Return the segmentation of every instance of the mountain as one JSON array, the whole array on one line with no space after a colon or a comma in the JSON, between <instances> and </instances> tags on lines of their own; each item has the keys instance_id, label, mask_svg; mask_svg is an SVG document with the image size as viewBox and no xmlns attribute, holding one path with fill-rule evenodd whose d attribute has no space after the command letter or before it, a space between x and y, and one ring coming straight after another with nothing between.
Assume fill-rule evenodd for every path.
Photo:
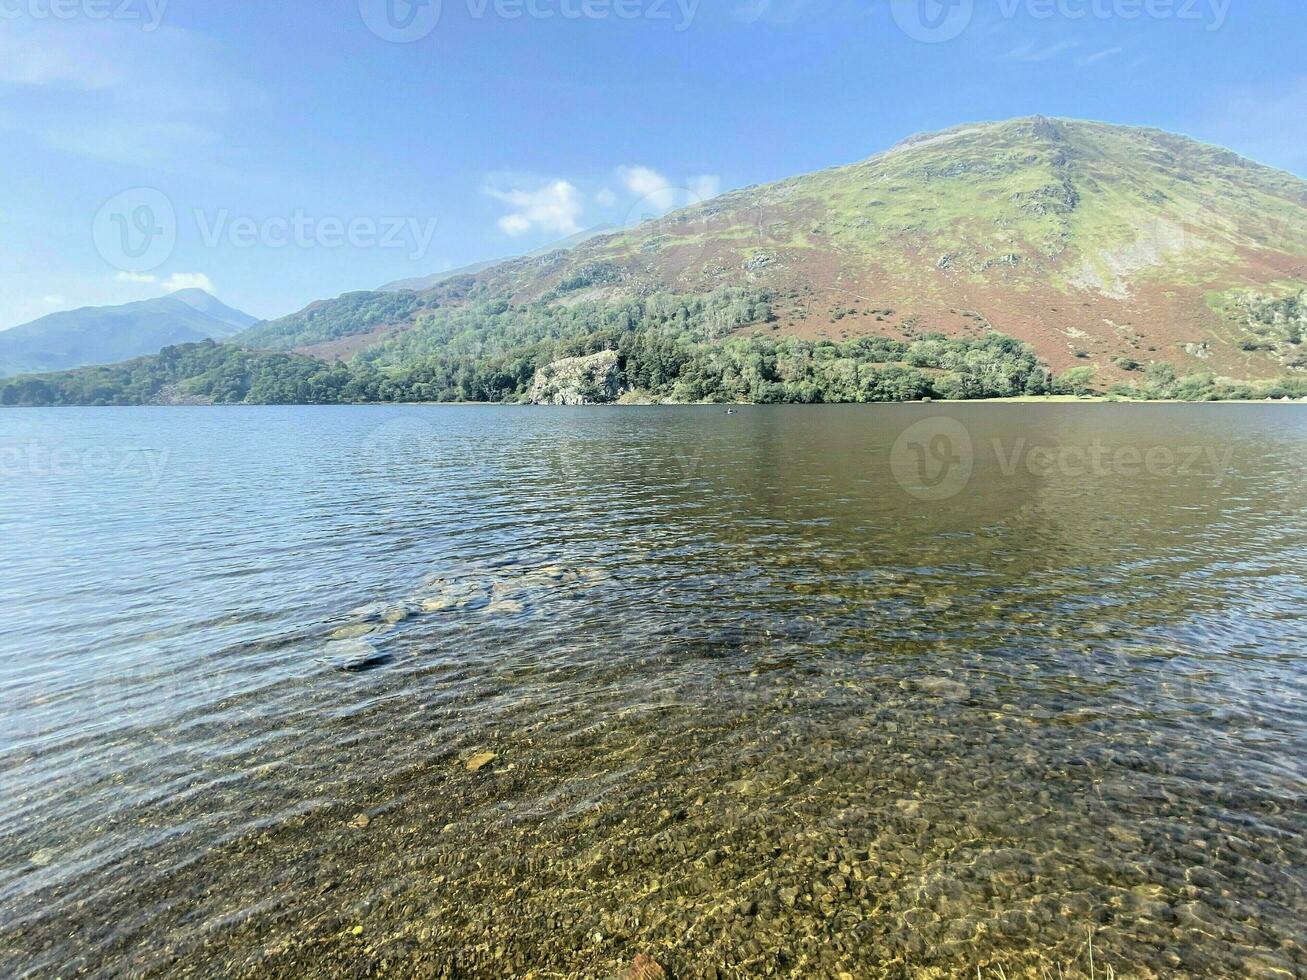
<instances>
[{"instance_id":1,"label":"mountain","mask_svg":"<svg viewBox=\"0 0 1307 980\"><path fill-rule=\"evenodd\" d=\"M93 364L114 363L145 354L152 354L168 346L210 339L226 339L253 325L257 319L227 306L203 290L188 288L160 298L111 307L89 307L50 315L0 333L0 376L70 369Z\"/></svg>"},{"instance_id":2,"label":"mountain","mask_svg":"<svg viewBox=\"0 0 1307 980\"><path fill-rule=\"evenodd\" d=\"M1116 390L1155 398L1307 393L1307 182L1219 148L1153 129L1033 117L918 135L861 162L742 190L577 244L446 277L419 291L350 293L241 333L232 343L277 354L254 361L271 379L260 390L307 391L314 400L488 400L521 398L552 362L617 349L621 385L654 398L679 400L844 401ZM0 391L12 403L85 397L89 378ZM195 397L254 397L248 388L186 382L174 357L167 382ZM149 363L131 367L132 391L145 391L159 379ZM237 377L225 354L208 352L221 362L207 376ZM300 388L273 383L290 371Z\"/></svg>"},{"instance_id":3,"label":"mountain","mask_svg":"<svg viewBox=\"0 0 1307 980\"><path fill-rule=\"evenodd\" d=\"M174 292L170 296L181 301L196 310L222 323L239 330L245 329L260 321L257 318L228 306L203 289L185 289Z\"/></svg>"},{"instance_id":4,"label":"mountain","mask_svg":"<svg viewBox=\"0 0 1307 980\"><path fill-rule=\"evenodd\" d=\"M399 280L379 287L377 292L426 291L450 279L474 275L511 259L500 259L481 262L424 277ZM528 253L521 257L530 258L542 256L558 251L567 251L595 237L613 232L615 228L609 225L601 225L583 231Z\"/></svg>"},{"instance_id":5,"label":"mountain","mask_svg":"<svg viewBox=\"0 0 1307 980\"><path fill-rule=\"evenodd\" d=\"M620 232L594 237L567 251L516 259L441 282L374 318L358 318L334 334L335 304L358 308L360 295L316 305L268 329L311 355L352 357L486 296L514 304L616 304L660 291L700 297L729 286L767 292L776 304L769 332L815 340L877 336L908 338L927 331L962 337L996 330L1029 343L1056 371L1092 366L1103 381L1128 380L1137 366L1165 362L1182 374L1203 371L1239 378L1273 378L1307 369L1298 346L1258 331L1262 306L1307 288L1307 182L1221 149L1158 130L1035 117L916 136L862 162L734 192Z\"/></svg>"}]
</instances>

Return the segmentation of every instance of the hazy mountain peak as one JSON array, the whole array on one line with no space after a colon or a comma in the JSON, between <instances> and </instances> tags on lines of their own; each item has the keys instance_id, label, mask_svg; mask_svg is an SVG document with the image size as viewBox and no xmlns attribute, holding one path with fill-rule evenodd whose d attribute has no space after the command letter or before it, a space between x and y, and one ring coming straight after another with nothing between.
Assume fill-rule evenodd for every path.
<instances>
[{"instance_id":1,"label":"hazy mountain peak","mask_svg":"<svg viewBox=\"0 0 1307 980\"><path fill-rule=\"evenodd\" d=\"M228 306L206 291L198 288L191 288L177 291L169 294L171 298L179 301L198 311L240 330L250 326L259 321L256 318Z\"/></svg>"},{"instance_id":2,"label":"hazy mountain peak","mask_svg":"<svg viewBox=\"0 0 1307 980\"><path fill-rule=\"evenodd\" d=\"M230 307L201 289L187 289L157 298L108 307L87 307L55 313L0 333L0 376L63 370L94 364L114 363L158 351L167 346L209 339L225 340L258 321L254 318Z\"/></svg>"}]
</instances>

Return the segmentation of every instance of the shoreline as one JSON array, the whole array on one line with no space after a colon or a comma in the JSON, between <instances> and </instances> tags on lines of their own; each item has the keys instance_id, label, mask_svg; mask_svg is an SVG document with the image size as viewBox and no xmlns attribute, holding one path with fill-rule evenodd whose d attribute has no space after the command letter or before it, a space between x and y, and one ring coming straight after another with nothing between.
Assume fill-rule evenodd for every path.
<instances>
[{"instance_id":1,"label":"shoreline","mask_svg":"<svg viewBox=\"0 0 1307 980\"><path fill-rule=\"evenodd\" d=\"M108 409L321 408L441 407L489 409L517 409L712 408L730 409L757 408L823 408L928 406L1039 405L1212 405L1273 405L1306 406L1307 399L1216 399L1196 400L1127 398L1116 396L1014 396L988 399L933 399L928 401L801 403L703 402L620 402L579 405L552 405L509 402L421 402L245 403L102 405L22 405L0 406L0 411L95 409Z\"/></svg>"}]
</instances>

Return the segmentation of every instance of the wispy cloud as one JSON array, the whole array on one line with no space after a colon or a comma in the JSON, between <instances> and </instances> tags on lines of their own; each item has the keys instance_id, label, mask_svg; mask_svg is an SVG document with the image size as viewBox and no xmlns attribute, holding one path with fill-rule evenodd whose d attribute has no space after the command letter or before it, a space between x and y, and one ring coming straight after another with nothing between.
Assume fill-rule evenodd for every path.
<instances>
[{"instance_id":1,"label":"wispy cloud","mask_svg":"<svg viewBox=\"0 0 1307 980\"><path fill-rule=\"evenodd\" d=\"M557 179L535 188L512 187L504 188L488 184L484 189L489 196L511 206L513 210L499 219L498 224L503 233L516 237L538 230L565 235L575 234L581 230L579 221L584 209L581 194L577 187L567 180Z\"/></svg>"},{"instance_id":2,"label":"wispy cloud","mask_svg":"<svg viewBox=\"0 0 1307 980\"><path fill-rule=\"evenodd\" d=\"M161 283L162 288L169 293L190 289L199 289L212 294L216 292L214 284L205 273L174 273Z\"/></svg>"},{"instance_id":3,"label":"wispy cloud","mask_svg":"<svg viewBox=\"0 0 1307 980\"><path fill-rule=\"evenodd\" d=\"M1079 47L1078 41L1063 41L1044 47L1039 47L1033 42L1027 42L1009 51L1006 58L1025 63L1040 63L1052 60L1064 53Z\"/></svg>"},{"instance_id":4,"label":"wispy cloud","mask_svg":"<svg viewBox=\"0 0 1307 980\"><path fill-rule=\"evenodd\" d=\"M163 280L154 275L128 272L118 272L114 278L116 282L157 286L166 293L171 293L186 289L200 289L212 294L217 293L212 281L205 273L174 273Z\"/></svg>"},{"instance_id":5,"label":"wispy cloud","mask_svg":"<svg viewBox=\"0 0 1307 980\"><path fill-rule=\"evenodd\" d=\"M218 45L195 32L166 27L150 33L113 21L50 22L22 20L7 24L0 36L0 98L6 107L0 126L32 135L54 149L109 162L175 171L203 169L215 159L217 149L230 142L230 125L239 108L262 99L254 88L231 76Z\"/></svg>"},{"instance_id":6,"label":"wispy cloud","mask_svg":"<svg viewBox=\"0 0 1307 980\"><path fill-rule=\"evenodd\" d=\"M722 192L723 181L719 175L707 174L674 179L648 165L618 166L603 183L589 179L543 178L526 174L504 172L489 175L482 188L486 195L509 206L509 212L496 219L499 229L510 236L520 237L537 231L569 236L581 230L587 202L604 209L623 208L628 212L627 223L636 223L716 197Z\"/></svg>"},{"instance_id":7,"label":"wispy cloud","mask_svg":"<svg viewBox=\"0 0 1307 980\"><path fill-rule=\"evenodd\" d=\"M658 211L665 211L672 208L700 202L721 194L722 180L718 175L703 175L687 178L680 186L652 168L645 166L625 166L618 169L619 177L624 187L634 196Z\"/></svg>"},{"instance_id":8,"label":"wispy cloud","mask_svg":"<svg viewBox=\"0 0 1307 980\"><path fill-rule=\"evenodd\" d=\"M0 34L0 84L29 87L55 87L74 90L91 91L109 88L124 81L125 67L121 62L103 58L99 51L104 36L88 31L47 32L20 29L16 25Z\"/></svg>"},{"instance_id":9,"label":"wispy cloud","mask_svg":"<svg viewBox=\"0 0 1307 980\"><path fill-rule=\"evenodd\" d=\"M1124 52L1124 48L1120 46L1113 46L1082 57L1077 60L1077 64L1082 67L1087 67L1117 56Z\"/></svg>"}]
</instances>

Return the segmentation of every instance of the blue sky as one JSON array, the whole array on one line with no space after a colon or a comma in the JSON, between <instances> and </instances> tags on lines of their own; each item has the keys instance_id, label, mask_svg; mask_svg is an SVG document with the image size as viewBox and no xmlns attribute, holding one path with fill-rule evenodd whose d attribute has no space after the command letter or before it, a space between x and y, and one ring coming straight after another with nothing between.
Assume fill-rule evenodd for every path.
<instances>
[{"instance_id":1,"label":"blue sky","mask_svg":"<svg viewBox=\"0 0 1307 980\"><path fill-rule=\"evenodd\" d=\"M258 317L282 316L317 298L527 250L601 223L617 224L717 192L864 158L913 133L971 121L1040 113L1157 126L1225 145L1266 163L1307 176L1307 5L1297 0L1034 0L889 0L422 0L413 8L401 0L0 0L0 328L73 306L128 302L196 283Z\"/></svg>"}]
</instances>

